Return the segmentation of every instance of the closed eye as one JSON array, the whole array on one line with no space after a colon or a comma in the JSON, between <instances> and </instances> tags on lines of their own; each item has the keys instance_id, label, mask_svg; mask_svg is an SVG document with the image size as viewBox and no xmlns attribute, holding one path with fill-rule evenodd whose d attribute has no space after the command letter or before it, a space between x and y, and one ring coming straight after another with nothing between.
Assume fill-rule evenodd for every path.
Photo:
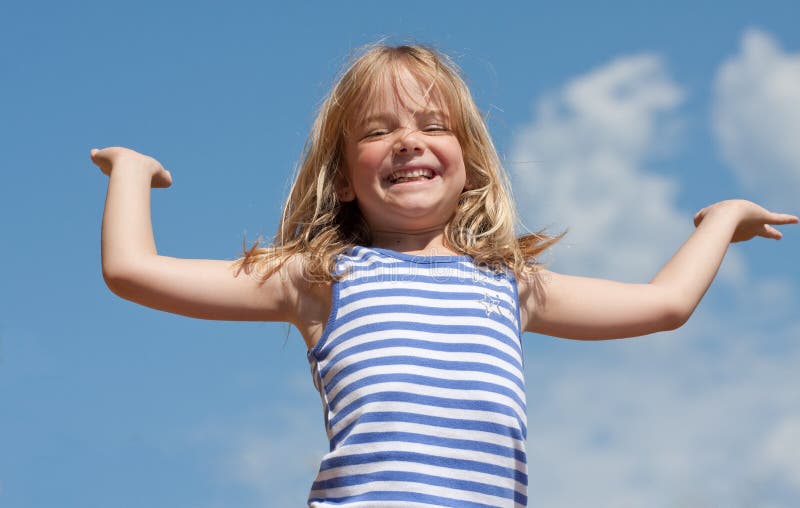
<instances>
[{"instance_id":1,"label":"closed eye","mask_svg":"<svg viewBox=\"0 0 800 508\"><path fill-rule=\"evenodd\" d=\"M427 132L445 132L449 130L446 126L437 124L436 124L425 127L424 131Z\"/></svg>"},{"instance_id":2,"label":"closed eye","mask_svg":"<svg viewBox=\"0 0 800 508\"><path fill-rule=\"evenodd\" d=\"M381 129L376 129L369 131L364 135L362 139L377 138L391 134L393 130L388 128L383 128ZM449 128L442 124L432 124L420 129L424 132L429 133L444 133L449 132Z\"/></svg>"},{"instance_id":3,"label":"closed eye","mask_svg":"<svg viewBox=\"0 0 800 508\"><path fill-rule=\"evenodd\" d=\"M364 137L366 138L383 136L389 133L389 131L385 129L378 129L368 132Z\"/></svg>"}]
</instances>

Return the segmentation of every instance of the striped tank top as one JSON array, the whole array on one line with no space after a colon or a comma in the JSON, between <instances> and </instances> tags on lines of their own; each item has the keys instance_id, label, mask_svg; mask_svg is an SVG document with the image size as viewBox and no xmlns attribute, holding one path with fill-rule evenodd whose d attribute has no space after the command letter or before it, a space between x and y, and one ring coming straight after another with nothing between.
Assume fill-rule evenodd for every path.
<instances>
[{"instance_id":1,"label":"striped tank top","mask_svg":"<svg viewBox=\"0 0 800 508\"><path fill-rule=\"evenodd\" d=\"M469 256L432 256L410 255L379 248L355 247L337 259L337 269L345 276L333 284L332 310L322 336L308 354L314 384L321 397L330 451L323 458L308 498L308 507L317 508L345 505L356 507L518 507L527 505L526 408L517 287L513 274L495 272L477 267Z\"/></svg>"}]
</instances>

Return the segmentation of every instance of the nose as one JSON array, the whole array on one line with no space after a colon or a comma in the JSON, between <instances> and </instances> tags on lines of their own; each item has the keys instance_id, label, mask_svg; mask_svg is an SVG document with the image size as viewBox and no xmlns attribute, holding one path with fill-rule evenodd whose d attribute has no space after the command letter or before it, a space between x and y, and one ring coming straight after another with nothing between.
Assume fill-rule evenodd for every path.
<instances>
[{"instance_id":1,"label":"nose","mask_svg":"<svg viewBox=\"0 0 800 508\"><path fill-rule=\"evenodd\" d=\"M396 154L422 153L424 150L424 144L420 137L420 133L418 130L408 129L401 133L394 145L394 150Z\"/></svg>"}]
</instances>

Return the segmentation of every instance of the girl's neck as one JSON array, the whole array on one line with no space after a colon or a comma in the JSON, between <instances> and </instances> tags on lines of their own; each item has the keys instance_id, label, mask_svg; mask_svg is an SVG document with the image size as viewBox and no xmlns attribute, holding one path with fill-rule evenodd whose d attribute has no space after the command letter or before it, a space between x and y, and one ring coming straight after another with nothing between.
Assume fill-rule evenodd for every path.
<instances>
[{"instance_id":1,"label":"girl's neck","mask_svg":"<svg viewBox=\"0 0 800 508\"><path fill-rule=\"evenodd\" d=\"M443 231L438 230L403 233L385 231L372 231L373 242L371 246L374 247L387 249L409 254L444 255L459 254L454 251L445 245Z\"/></svg>"}]
</instances>

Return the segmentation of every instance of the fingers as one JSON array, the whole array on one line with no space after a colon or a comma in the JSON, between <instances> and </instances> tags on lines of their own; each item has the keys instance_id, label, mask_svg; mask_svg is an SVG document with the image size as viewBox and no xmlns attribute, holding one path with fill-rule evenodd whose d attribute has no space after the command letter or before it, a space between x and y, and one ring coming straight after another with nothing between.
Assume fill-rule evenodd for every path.
<instances>
[{"instance_id":1,"label":"fingers","mask_svg":"<svg viewBox=\"0 0 800 508\"><path fill-rule=\"evenodd\" d=\"M90 151L90 156L92 161L101 171L103 173L110 176L111 168L111 161L107 157L103 157L103 151L95 148Z\"/></svg>"},{"instance_id":2,"label":"fingers","mask_svg":"<svg viewBox=\"0 0 800 508\"><path fill-rule=\"evenodd\" d=\"M92 148L90 151L90 157L93 162L97 163L103 160L110 160L108 149L102 149Z\"/></svg>"},{"instance_id":3,"label":"fingers","mask_svg":"<svg viewBox=\"0 0 800 508\"><path fill-rule=\"evenodd\" d=\"M757 219L767 224L777 224L777 225L798 223L798 217L792 214L778 213L766 211L766 217Z\"/></svg>"},{"instance_id":4,"label":"fingers","mask_svg":"<svg viewBox=\"0 0 800 508\"><path fill-rule=\"evenodd\" d=\"M162 170L154 176L151 183L152 187L157 188L169 188L172 184L172 180L171 173L167 170Z\"/></svg>"},{"instance_id":5,"label":"fingers","mask_svg":"<svg viewBox=\"0 0 800 508\"><path fill-rule=\"evenodd\" d=\"M790 214L778 214L774 214L776 221L771 223L780 224L786 224L797 223L799 219L798 217Z\"/></svg>"},{"instance_id":6,"label":"fingers","mask_svg":"<svg viewBox=\"0 0 800 508\"><path fill-rule=\"evenodd\" d=\"M779 225L797 223L798 221L798 217L790 214L774 213L770 213L770 217L765 222L762 226L758 236L779 240L782 238L782 234L779 230L769 224L774 224Z\"/></svg>"},{"instance_id":7,"label":"fingers","mask_svg":"<svg viewBox=\"0 0 800 508\"><path fill-rule=\"evenodd\" d=\"M769 238L773 238L777 240L781 238L782 236L781 232L775 228L769 225L764 225L764 231L766 231L760 235Z\"/></svg>"},{"instance_id":8,"label":"fingers","mask_svg":"<svg viewBox=\"0 0 800 508\"><path fill-rule=\"evenodd\" d=\"M694 215L693 220L695 226L698 226L699 224L702 220L703 215L705 211L705 208L703 208Z\"/></svg>"},{"instance_id":9,"label":"fingers","mask_svg":"<svg viewBox=\"0 0 800 508\"><path fill-rule=\"evenodd\" d=\"M122 147L114 146L113 146L100 149L96 148L92 148L90 151L90 155L94 161L98 157L102 159L113 160L117 158L123 154L133 152L132 150Z\"/></svg>"}]
</instances>

